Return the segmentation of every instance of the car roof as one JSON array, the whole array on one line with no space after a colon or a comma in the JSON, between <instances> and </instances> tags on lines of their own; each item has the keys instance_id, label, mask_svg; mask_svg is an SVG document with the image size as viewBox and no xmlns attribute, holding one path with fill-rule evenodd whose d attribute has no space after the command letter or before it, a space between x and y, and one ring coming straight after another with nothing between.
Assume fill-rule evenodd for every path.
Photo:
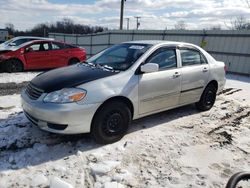
<instances>
[{"instance_id":1,"label":"car roof","mask_svg":"<svg viewBox=\"0 0 250 188\"><path fill-rule=\"evenodd\" d=\"M17 37L11 38L15 40L18 39L40 39L51 40L55 40L51 38L41 37L27 36L19 36Z\"/></svg>"},{"instance_id":2,"label":"car roof","mask_svg":"<svg viewBox=\"0 0 250 188\"><path fill-rule=\"evenodd\" d=\"M34 41L29 41L20 45L19 47L18 45L18 49L23 47L27 45L34 44L32 43L45 42L54 42L63 44L73 46L75 45L70 44L60 41L56 41L52 40L54 41L48 40L32 40Z\"/></svg>"},{"instance_id":3,"label":"car roof","mask_svg":"<svg viewBox=\"0 0 250 188\"><path fill-rule=\"evenodd\" d=\"M156 45L163 44L171 46L174 45L172 46L186 45L193 46L197 46L195 45L190 43L182 42L173 41L157 40L139 40L137 41L133 41L125 42L123 43L139 44L143 44Z\"/></svg>"}]
</instances>

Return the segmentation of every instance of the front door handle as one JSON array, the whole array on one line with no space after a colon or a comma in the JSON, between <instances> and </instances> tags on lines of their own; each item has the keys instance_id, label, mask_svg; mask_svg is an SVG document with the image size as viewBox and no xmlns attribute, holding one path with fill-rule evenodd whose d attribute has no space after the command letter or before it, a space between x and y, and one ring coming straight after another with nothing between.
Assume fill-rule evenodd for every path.
<instances>
[{"instance_id":1,"label":"front door handle","mask_svg":"<svg viewBox=\"0 0 250 188\"><path fill-rule=\"evenodd\" d=\"M175 72L173 76L173 78L176 78L180 76L181 74L179 72Z\"/></svg>"},{"instance_id":2,"label":"front door handle","mask_svg":"<svg viewBox=\"0 0 250 188\"><path fill-rule=\"evenodd\" d=\"M202 71L204 72L208 72L208 68L206 67L204 67Z\"/></svg>"}]
</instances>

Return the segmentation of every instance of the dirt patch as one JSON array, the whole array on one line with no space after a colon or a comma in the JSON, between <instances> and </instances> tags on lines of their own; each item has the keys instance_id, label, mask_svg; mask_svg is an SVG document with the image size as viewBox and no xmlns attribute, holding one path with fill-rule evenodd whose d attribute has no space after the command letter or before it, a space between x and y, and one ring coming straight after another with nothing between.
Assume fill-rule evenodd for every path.
<instances>
[{"instance_id":1,"label":"dirt patch","mask_svg":"<svg viewBox=\"0 0 250 188\"><path fill-rule=\"evenodd\" d=\"M234 119L233 124L233 126L240 125L241 124L241 120L245 118L250 116L250 111L247 112L247 113L240 116Z\"/></svg>"},{"instance_id":2,"label":"dirt patch","mask_svg":"<svg viewBox=\"0 0 250 188\"><path fill-rule=\"evenodd\" d=\"M0 96L11 95L16 94L20 94L22 90L26 87L29 82L16 83L12 82L10 83L0 83Z\"/></svg>"},{"instance_id":3,"label":"dirt patch","mask_svg":"<svg viewBox=\"0 0 250 188\"><path fill-rule=\"evenodd\" d=\"M237 92L242 91L242 89L239 89L235 90L225 94L226 95L231 95Z\"/></svg>"},{"instance_id":4,"label":"dirt patch","mask_svg":"<svg viewBox=\"0 0 250 188\"><path fill-rule=\"evenodd\" d=\"M218 95L226 94L224 95L231 95L240 91L242 91L242 89L230 88L226 88L228 89L223 89L220 93L219 91Z\"/></svg>"},{"instance_id":5,"label":"dirt patch","mask_svg":"<svg viewBox=\"0 0 250 188\"><path fill-rule=\"evenodd\" d=\"M233 90L235 89L233 88L226 88L228 89L223 89L222 91L217 94L219 95L224 94L232 91Z\"/></svg>"},{"instance_id":6,"label":"dirt patch","mask_svg":"<svg viewBox=\"0 0 250 188\"><path fill-rule=\"evenodd\" d=\"M240 107L236 112L228 113L224 114L226 115L222 117L219 119L225 122L221 125L220 125L208 132L209 135L225 127L232 126L230 127L235 127L241 124L241 120L250 116L250 111L244 112L249 108L244 107Z\"/></svg>"},{"instance_id":7,"label":"dirt patch","mask_svg":"<svg viewBox=\"0 0 250 188\"><path fill-rule=\"evenodd\" d=\"M230 134L226 131L223 131L217 134L221 136L224 138L220 141L219 142L221 147L228 144L232 144L233 138L232 140L232 135Z\"/></svg>"}]
</instances>

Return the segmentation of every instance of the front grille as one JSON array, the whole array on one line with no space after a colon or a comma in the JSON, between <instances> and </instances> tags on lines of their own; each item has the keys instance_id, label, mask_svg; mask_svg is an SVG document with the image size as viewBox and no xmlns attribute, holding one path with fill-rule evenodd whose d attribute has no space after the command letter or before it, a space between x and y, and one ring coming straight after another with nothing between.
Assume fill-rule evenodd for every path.
<instances>
[{"instance_id":1,"label":"front grille","mask_svg":"<svg viewBox=\"0 0 250 188\"><path fill-rule=\"evenodd\" d=\"M63 130L67 128L69 126L66 124L59 124L51 123L47 123L47 126L52 129L59 130Z\"/></svg>"},{"instance_id":2,"label":"front grille","mask_svg":"<svg viewBox=\"0 0 250 188\"><path fill-rule=\"evenodd\" d=\"M30 99L35 100L36 100L41 96L44 91L36 87L30 83L29 83L26 89L26 93Z\"/></svg>"}]
</instances>

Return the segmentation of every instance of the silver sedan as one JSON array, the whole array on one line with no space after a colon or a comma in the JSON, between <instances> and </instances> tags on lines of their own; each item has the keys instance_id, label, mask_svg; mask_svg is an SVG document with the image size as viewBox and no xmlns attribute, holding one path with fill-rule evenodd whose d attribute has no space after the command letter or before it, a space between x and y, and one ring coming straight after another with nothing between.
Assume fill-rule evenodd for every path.
<instances>
[{"instance_id":1,"label":"silver sedan","mask_svg":"<svg viewBox=\"0 0 250 188\"><path fill-rule=\"evenodd\" d=\"M134 41L115 45L95 55L84 62L72 66L56 69L42 74L33 79L22 93L22 105L24 113L31 122L44 130L56 133L68 134L85 133L90 132L95 140L99 143L111 143L117 141L123 137L126 132L131 121L142 117L188 104L195 103L197 108L202 111L211 109L216 99L216 93L222 90L225 84L225 64L216 60L200 47L189 43L162 41Z\"/></svg>"}]
</instances>

